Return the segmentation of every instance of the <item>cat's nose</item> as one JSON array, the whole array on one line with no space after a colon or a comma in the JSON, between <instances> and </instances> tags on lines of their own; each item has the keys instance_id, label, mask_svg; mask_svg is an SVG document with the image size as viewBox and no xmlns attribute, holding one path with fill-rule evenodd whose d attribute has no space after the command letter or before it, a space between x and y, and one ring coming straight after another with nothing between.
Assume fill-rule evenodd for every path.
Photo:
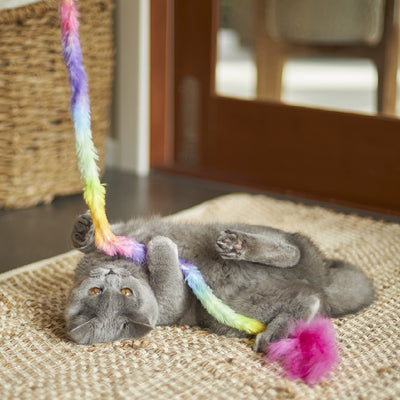
<instances>
[{"instance_id":1,"label":"cat's nose","mask_svg":"<svg viewBox=\"0 0 400 400\"><path fill-rule=\"evenodd\" d=\"M116 273L112 270L114 269L110 269L108 273L107 272L106 276L111 275L115 275Z\"/></svg>"}]
</instances>

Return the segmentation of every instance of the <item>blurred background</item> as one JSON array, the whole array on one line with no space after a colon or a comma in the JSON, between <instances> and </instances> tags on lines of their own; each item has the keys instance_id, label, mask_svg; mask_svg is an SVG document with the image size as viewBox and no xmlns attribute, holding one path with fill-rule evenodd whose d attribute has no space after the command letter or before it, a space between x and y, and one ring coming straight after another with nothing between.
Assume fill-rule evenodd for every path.
<instances>
[{"instance_id":1,"label":"blurred background","mask_svg":"<svg viewBox=\"0 0 400 400\"><path fill-rule=\"evenodd\" d=\"M400 155L399 36L399 0L150 0L85 0L78 3L81 21L81 42L90 90L94 141L99 152L99 165L107 190L107 212L112 222L139 215L169 214L223 194L240 191L262 194L397 222L400 214ZM2 271L70 250L69 234L75 218L87 209L81 197L82 184L77 167L69 105L68 79L61 53L58 0L1 0L0 6L0 267Z\"/></svg>"},{"instance_id":2,"label":"blurred background","mask_svg":"<svg viewBox=\"0 0 400 400\"><path fill-rule=\"evenodd\" d=\"M385 1L376 0L370 1L357 0L329 2L315 0L285 1L265 1L262 10L257 13L258 1L222 0L220 4L220 17L217 42L216 89L219 94L250 99L275 99L287 103L344 111L373 114L378 111L399 115L399 95L392 106L378 110L378 76L382 79L384 58L392 57L398 70L398 40L388 28L393 22L398 25L398 10L385 11ZM392 71L391 84L395 92L398 85L395 75ZM383 47L382 42L386 42L387 49L378 51L375 46ZM272 88L273 83L263 81L278 81L276 90ZM265 57L269 60L263 60L262 52L269 52ZM266 68L262 63L270 63ZM385 56L385 51L392 56Z\"/></svg>"}]
</instances>

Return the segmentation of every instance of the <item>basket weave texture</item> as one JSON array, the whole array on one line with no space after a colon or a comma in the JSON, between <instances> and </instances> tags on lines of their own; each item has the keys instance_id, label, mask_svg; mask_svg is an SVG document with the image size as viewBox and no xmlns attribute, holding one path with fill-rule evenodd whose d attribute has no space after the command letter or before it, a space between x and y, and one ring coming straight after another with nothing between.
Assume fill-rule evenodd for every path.
<instances>
[{"instance_id":1,"label":"basket weave texture","mask_svg":"<svg viewBox=\"0 0 400 400\"><path fill-rule=\"evenodd\" d=\"M72 252L0 275L0 391L2 400L83 399L87 400L112 399L164 400L168 399L241 400L343 400L379 400L400 399L400 225L336 213L325 209L276 200L260 195L234 194L215 199L170 217L175 221L199 223L210 222L243 222L267 225L289 231L305 233L316 242L327 256L338 258L357 264L373 279L376 289L376 298L372 305L356 314L334 320L341 362L328 380L311 388L300 381L288 381L282 374L282 368L276 363L266 363L263 356L252 351L253 339L225 338L194 327L158 327L145 337L89 346L77 346L66 338L63 314L68 292L72 285L73 271L80 256L77 252Z\"/></svg>"},{"instance_id":2,"label":"basket weave texture","mask_svg":"<svg viewBox=\"0 0 400 400\"><path fill-rule=\"evenodd\" d=\"M61 37L57 0L44 0L38 3L0 12L0 208L22 208L32 206L42 202L49 203L55 196L71 194L80 192L83 186L77 166L72 122L70 117L69 102L70 93L67 71L62 58ZM89 80L92 114L92 127L94 143L98 150L100 160L104 160L105 146L105 138L109 128L109 113L111 98L114 56L113 45L113 0L86 0L78 3L81 20L81 41L85 67Z\"/></svg>"}]
</instances>

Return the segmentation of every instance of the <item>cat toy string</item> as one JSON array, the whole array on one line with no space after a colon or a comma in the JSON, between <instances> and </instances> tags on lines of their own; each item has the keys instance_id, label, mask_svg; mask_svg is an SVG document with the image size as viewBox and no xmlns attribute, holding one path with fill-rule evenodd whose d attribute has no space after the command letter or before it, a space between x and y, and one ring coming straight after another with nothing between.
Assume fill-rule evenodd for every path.
<instances>
[{"instance_id":1,"label":"cat toy string","mask_svg":"<svg viewBox=\"0 0 400 400\"><path fill-rule=\"evenodd\" d=\"M144 264L146 257L146 247L132 238L113 235L105 211L105 186L100 182L99 169L97 164L98 156L92 138L88 81L84 66L79 34L79 20L75 0L60 0L60 10L62 45L64 60L68 71L71 93L70 104L75 136L75 143L79 170L84 183L83 197L89 208L95 230L95 244L98 249L111 256L120 255L131 260L139 265ZM188 285L205 308L216 320L231 327L242 330L250 334L256 334L265 330L265 325L258 321L238 314L214 295L211 289L204 280L200 272L194 265L181 261L181 269Z\"/></svg>"}]
</instances>

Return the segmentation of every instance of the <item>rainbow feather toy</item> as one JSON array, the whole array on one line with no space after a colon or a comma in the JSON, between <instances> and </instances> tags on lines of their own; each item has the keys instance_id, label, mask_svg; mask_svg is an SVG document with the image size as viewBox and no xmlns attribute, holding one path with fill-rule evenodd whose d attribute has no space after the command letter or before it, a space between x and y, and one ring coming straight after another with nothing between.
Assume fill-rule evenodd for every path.
<instances>
[{"instance_id":1,"label":"rainbow feather toy","mask_svg":"<svg viewBox=\"0 0 400 400\"><path fill-rule=\"evenodd\" d=\"M60 4L60 11L63 53L69 76L71 91L71 112L74 125L76 149L78 159L79 169L84 182L84 198L90 210L95 230L95 243L96 247L109 255L120 255L129 259L140 265L145 262L146 252L145 246L139 243L133 238L113 235L105 211L105 187L100 183L97 161L98 157L92 139L90 115L90 106L87 76L84 69L79 36L79 27L78 14L74 0L62 0ZM229 325L253 334L263 331L266 327L261 322L242 316L231 309L215 296L204 280L196 267L191 264L182 261L181 268L187 282L208 312L220 322Z\"/></svg>"},{"instance_id":2,"label":"rainbow feather toy","mask_svg":"<svg viewBox=\"0 0 400 400\"><path fill-rule=\"evenodd\" d=\"M69 73L71 92L71 112L74 125L76 149L80 173L84 181L84 198L90 210L95 230L95 246L109 255L121 255L131 259L141 265L145 260L145 247L132 238L115 236L112 232L105 211L105 187L100 182L97 161L98 157L92 139L90 112L90 106L87 76L84 69L79 36L79 27L78 14L74 0L62 0L60 6L60 12L63 50L64 60Z\"/></svg>"},{"instance_id":3,"label":"rainbow feather toy","mask_svg":"<svg viewBox=\"0 0 400 400\"><path fill-rule=\"evenodd\" d=\"M79 168L84 184L84 198L90 210L95 230L95 244L98 249L111 256L120 255L132 260L139 266L146 262L146 247L132 238L117 236L112 233L105 211L105 187L100 181L97 163L98 157L92 139L88 82L84 67L79 35L79 25L78 14L74 0L60 0L60 13L63 55L68 72L71 90L71 113L74 126L76 150ZM330 328L330 321L326 319L322 320L318 319L315 323L306 324L302 323L299 330L294 329L291 333L291 338L276 343L271 347L270 360L283 359L283 364L289 379L301 378L312 384L321 379L333 366L336 361L334 330ZM187 283L206 310L219 322L254 335L266 329L265 325L259 321L238 314L214 295L211 289L204 280L200 272L193 264L180 260L180 267ZM330 350L327 358L325 346ZM310 331L311 335L306 334Z\"/></svg>"}]
</instances>

